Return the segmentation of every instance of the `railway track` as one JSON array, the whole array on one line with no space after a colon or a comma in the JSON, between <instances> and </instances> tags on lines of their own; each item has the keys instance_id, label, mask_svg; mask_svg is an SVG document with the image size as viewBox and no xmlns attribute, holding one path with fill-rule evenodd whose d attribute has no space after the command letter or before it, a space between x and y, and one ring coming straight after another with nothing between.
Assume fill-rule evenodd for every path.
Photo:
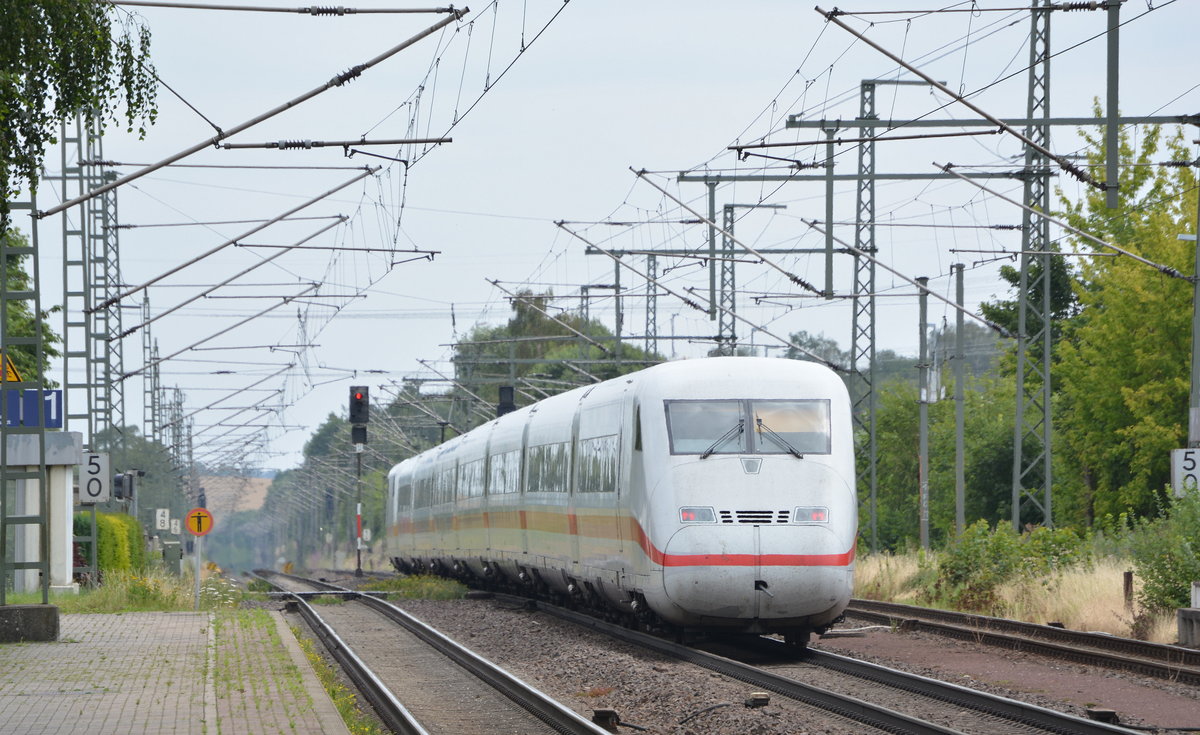
<instances>
[{"instance_id":1,"label":"railway track","mask_svg":"<svg viewBox=\"0 0 1200 735\"><path fill-rule=\"evenodd\" d=\"M302 616L355 683L388 727L404 735L499 733L561 733L565 735L599 735L604 730L525 683L385 601L324 582L260 570L259 576L294 599ZM346 599L346 603L320 606L320 612L306 598L332 594Z\"/></svg>"},{"instance_id":2,"label":"railway track","mask_svg":"<svg viewBox=\"0 0 1200 735\"><path fill-rule=\"evenodd\" d=\"M1131 734L1132 730L1087 719L829 653L808 651L799 656L795 649L771 639L760 638L747 645L744 639L734 644L718 643L703 650L626 629L577 612L539 603L538 610L634 645L676 658L888 732L915 733L1023 733L1048 732L1087 735ZM909 714L869 703L873 697L879 698L878 687L906 692L924 700L911 709L923 714ZM830 688L813 686L799 680L815 667L841 676L841 681ZM885 699L896 701L894 694Z\"/></svg>"},{"instance_id":3,"label":"railway track","mask_svg":"<svg viewBox=\"0 0 1200 735\"><path fill-rule=\"evenodd\" d=\"M1039 654L1085 664L1126 671L1187 684L1200 684L1200 651L1176 646L1152 643L1098 633L1075 631L1058 627L893 603L854 599L846 612L855 618L892 625L904 630L917 630L1005 648Z\"/></svg>"}]
</instances>

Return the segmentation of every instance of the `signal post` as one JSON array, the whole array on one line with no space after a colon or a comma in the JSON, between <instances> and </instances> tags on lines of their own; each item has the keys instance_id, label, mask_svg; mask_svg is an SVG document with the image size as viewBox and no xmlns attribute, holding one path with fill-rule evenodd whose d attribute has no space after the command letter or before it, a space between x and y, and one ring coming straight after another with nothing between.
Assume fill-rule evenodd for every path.
<instances>
[{"instance_id":1,"label":"signal post","mask_svg":"<svg viewBox=\"0 0 1200 735\"><path fill-rule=\"evenodd\" d=\"M351 425L351 436L356 458L355 482L356 486L356 565L355 576L363 576L361 560L363 544L362 509L363 493L361 477L362 469L362 457L367 441L367 424L369 420L369 390L367 386L350 386L349 421Z\"/></svg>"}]
</instances>

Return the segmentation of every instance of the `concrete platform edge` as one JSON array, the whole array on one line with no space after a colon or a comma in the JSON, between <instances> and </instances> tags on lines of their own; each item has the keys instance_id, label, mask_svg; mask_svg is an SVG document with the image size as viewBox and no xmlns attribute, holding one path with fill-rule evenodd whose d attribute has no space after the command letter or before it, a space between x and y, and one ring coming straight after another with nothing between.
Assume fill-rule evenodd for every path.
<instances>
[{"instance_id":1,"label":"concrete platform edge","mask_svg":"<svg viewBox=\"0 0 1200 735\"><path fill-rule=\"evenodd\" d=\"M280 612L272 610L271 614L280 637L293 662L303 674L304 687L312 700L314 709L321 724L322 732L328 735L349 735L349 731L335 705L323 686L288 625Z\"/></svg>"}]
</instances>

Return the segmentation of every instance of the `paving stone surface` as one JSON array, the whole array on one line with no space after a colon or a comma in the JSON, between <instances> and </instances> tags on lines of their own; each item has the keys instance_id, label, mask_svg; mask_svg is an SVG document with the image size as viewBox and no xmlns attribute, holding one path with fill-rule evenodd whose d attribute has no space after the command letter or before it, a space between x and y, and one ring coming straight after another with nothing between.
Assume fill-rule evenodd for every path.
<instances>
[{"instance_id":1,"label":"paving stone surface","mask_svg":"<svg viewBox=\"0 0 1200 735\"><path fill-rule=\"evenodd\" d=\"M207 613L130 613L114 615L63 615L59 642L0 644L0 735L121 734L237 735L243 733L347 733L344 725L278 613L229 611L214 617Z\"/></svg>"}]
</instances>

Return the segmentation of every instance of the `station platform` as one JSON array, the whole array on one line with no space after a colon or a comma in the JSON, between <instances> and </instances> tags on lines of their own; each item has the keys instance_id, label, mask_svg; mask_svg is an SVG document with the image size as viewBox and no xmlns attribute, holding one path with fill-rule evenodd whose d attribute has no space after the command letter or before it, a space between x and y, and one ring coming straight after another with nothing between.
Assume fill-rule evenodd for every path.
<instances>
[{"instance_id":1,"label":"station platform","mask_svg":"<svg viewBox=\"0 0 1200 735\"><path fill-rule=\"evenodd\" d=\"M45 735L69 733L110 734L232 735L274 733L324 733L348 735L346 726L279 612L264 610L231 610L214 613L192 612L61 615L58 642L0 644L0 734Z\"/></svg>"}]
</instances>

